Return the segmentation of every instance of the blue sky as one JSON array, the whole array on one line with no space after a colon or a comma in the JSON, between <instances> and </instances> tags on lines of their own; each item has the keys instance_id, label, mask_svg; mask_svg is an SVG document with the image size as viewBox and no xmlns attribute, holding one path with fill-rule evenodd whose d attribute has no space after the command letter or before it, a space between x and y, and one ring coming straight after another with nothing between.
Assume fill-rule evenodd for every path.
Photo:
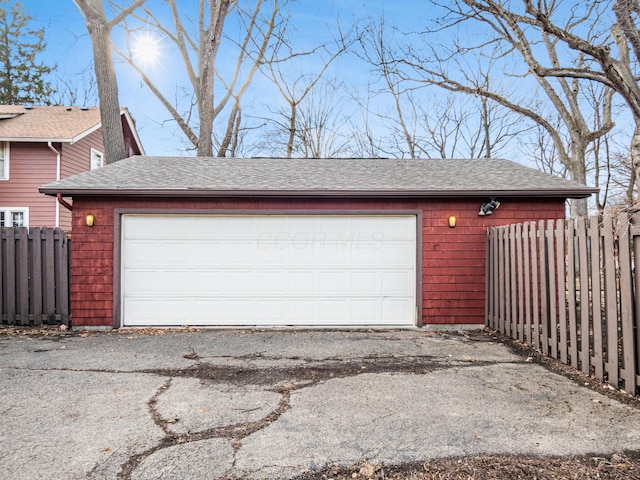
<instances>
[{"instance_id":1,"label":"blue sky","mask_svg":"<svg viewBox=\"0 0 640 480\"><path fill-rule=\"evenodd\" d=\"M92 61L91 44L85 27L84 20L72 0L24 0L25 11L34 17L34 26L45 28L46 50L41 58L47 65L57 64L56 74L62 78L79 80L79 75L89 67ZM338 17L346 27L360 19L375 18L384 13L390 23L400 24L407 29L416 28L423 16L424 2L416 0L396 1L390 3L391 7L380 1L347 0L321 1L301 0L291 6L292 18L291 23L300 39L311 45L323 38L328 38L328 25L333 25ZM162 123L171 117L142 83L138 75L116 59L116 68L119 84L120 104L129 108L137 122L139 132L147 153L153 155L184 154L184 140L176 124L171 121ZM170 89L185 79L180 79L183 68L174 53L164 48L160 63L151 69L156 79ZM353 57L337 63L331 75L343 77L347 82L351 79L361 80L367 66L359 63ZM257 74L255 92L260 88L259 83L265 84L264 78ZM180 4L184 6L197 4L195 0L181 0ZM158 0L148 0L152 7ZM118 41L119 32L114 32L115 40Z\"/></svg>"}]
</instances>

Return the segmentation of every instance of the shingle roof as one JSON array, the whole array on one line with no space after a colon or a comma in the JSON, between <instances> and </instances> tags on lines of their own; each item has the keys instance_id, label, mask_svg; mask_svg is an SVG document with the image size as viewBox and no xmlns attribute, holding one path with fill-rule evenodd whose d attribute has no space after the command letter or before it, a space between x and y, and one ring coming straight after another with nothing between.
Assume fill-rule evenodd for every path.
<instances>
[{"instance_id":1,"label":"shingle roof","mask_svg":"<svg viewBox=\"0 0 640 480\"><path fill-rule=\"evenodd\" d=\"M300 195L305 196L343 195L354 196L430 196L434 197L488 195L573 197L586 198L598 190L577 183L549 175L507 160L497 159L455 160L426 159L420 160L393 159L239 159L197 157L132 157L113 164L40 187L40 191L47 194L80 195L205 196L249 196L253 195L280 196Z\"/></svg>"},{"instance_id":2,"label":"shingle roof","mask_svg":"<svg viewBox=\"0 0 640 480\"><path fill-rule=\"evenodd\" d=\"M78 107L52 106L39 106L29 107L14 105L0 105L0 140L26 141L51 140L70 142L99 127L101 122L99 109L95 107L82 108Z\"/></svg>"}]
</instances>

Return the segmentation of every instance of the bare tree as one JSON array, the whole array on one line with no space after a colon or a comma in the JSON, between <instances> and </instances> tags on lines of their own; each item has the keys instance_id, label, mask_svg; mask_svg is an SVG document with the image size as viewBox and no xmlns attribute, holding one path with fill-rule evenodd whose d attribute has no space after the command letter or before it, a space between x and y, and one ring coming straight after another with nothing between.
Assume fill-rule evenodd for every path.
<instances>
[{"instance_id":1,"label":"bare tree","mask_svg":"<svg viewBox=\"0 0 640 480\"><path fill-rule=\"evenodd\" d=\"M436 48L432 48L430 58L423 58L414 50L410 50L403 63L419 76L406 75L405 79L429 85L436 85L453 92L458 92L489 99L525 117L544 128L553 141L556 154L560 162L569 172L572 179L581 183L587 183L586 154L590 144L610 131L614 125L611 119L611 95L605 96L600 107L603 121L595 130L591 128L588 121L590 112L581 97L582 80L559 77L548 78L539 74L540 57L544 57L550 64L555 65L560 62L558 39L542 31L536 36L527 28L530 24L506 11L502 0L456 0L443 6L448 12L442 21L446 28L456 26L463 22L482 22L493 35L480 40L478 44L469 47L456 44L444 54ZM523 60L528 69L522 76L530 74L547 100L546 104L551 106L561 119L570 141L567 143L547 112L532 101L530 92L524 95L492 88L487 82L488 74L477 75L463 63L474 50L482 57L502 61L516 54ZM599 38L600 32L592 27L595 7L584 12L573 9L565 23L565 30L586 29L594 42ZM572 217L587 216L587 200L573 200L571 204ZM585 55L579 52L572 57L577 70L584 69L590 64ZM559 2L546 2L549 15L556 14Z\"/></svg>"},{"instance_id":2,"label":"bare tree","mask_svg":"<svg viewBox=\"0 0 640 480\"><path fill-rule=\"evenodd\" d=\"M535 57L532 48L527 48L523 53L531 71L539 78L555 78L562 84L567 84L566 79L572 79L574 85L577 80L595 81L603 84L622 97L632 113L635 123L635 129L631 139L630 155L635 172L637 189L640 186L640 91L635 69L640 58L640 34L638 27L640 8L637 0L615 0L583 3L570 8L571 16L567 19L557 15L557 7L561 2L543 2L539 0L519 0L523 10L517 11L503 0L462 0L474 13L490 18L495 24L503 23L518 35L515 41L523 41L525 29L538 32L547 44L560 45L565 49L574 53L573 57L551 57L544 63Z\"/></svg>"},{"instance_id":3,"label":"bare tree","mask_svg":"<svg viewBox=\"0 0 640 480\"><path fill-rule=\"evenodd\" d=\"M95 76L92 72L92 67L88 66L86 70L76 75L64 78L59 76L53 81L54 93L51 98L52 104L57 105L79 105L84 106L95 105L99 103Z\"/></svg>"},{"instance_id":4,"label":"bare tree","mask_svg":"<svg viewBox=\"0 0 640 480\"><path fill-rule=\"evenodd\" d=\"M110 35L113 27L123 20L143 4L146 0L135 0L127 6L119 9L118 13L108 21L102 0L73 0L86 21L86 26L91 40L93 52L95 73L99 98L105 155L105 163L111 163L126 158L127 155L121 123L117 80L112 56ZM111 0L107 0L112 4Z\"/></svg>"},{"instance_id":5,"label":"bare tree","mask_svg":"<svg viewBox=\"0 0 640 480\"><path fill-rule=\"evenodd\" d=\"M436 95L407 80L407 74L398 68L400 59L406 57L406 52L393 44L383 18L378 24L370 24L360 36L360 56L368 63L374 66L382 85L376 93L379 99L387 97L389 106L387 112L377 114L389 124L394 126L389 136L388 153L410 158L423 157L465 157L469 158L492 157L529 125L524 125L508 110L486 97L480 97L476 100L467 100L440 93ZM488 72L479 72L484 84L489 84L490 76Z\"/></svg>"},{"instance_id":6,"label":"bare tree","mask_svg":"<svg viewBox=\"0 0 640 480\"><path fill-rule=\"evenodd\" d=\"M283 145L286 145L287 157L326 158L350 156L353 149L351 143L353 135L351 121L352 109L345 109L345 104L350 100L343 94L344 86L331 78L314 84L314 88L310 89L299 102L296 103L293 117L290 103L277 110L271 109L271 117L265 120L270 127L265 134L265 138L261 145L263 150L277 156ZM291 124L292 117L295 123Z\"/></svg>"},{"instance_id":7,"label":"bare tree","mask_svg":"<svg viewBox=\"0 0 640 480\"><path fill-rule=\"evenodd\" d=\"M298 113L295 127L299 140L294 151L304 158L334 158L343 157L349 150L351 138L351 131L349 127L351 118L351 114L344 111L345 96L341 95L342 85L334 81L326 81L317 88L312 89L303 102L298 107Z\"/></svg>"},{"instance_id":8,"label":"bare tree","mask_svg":"<svg viewBox=\"0 0 640 480\"><path fill-rule=\"evenodd\" d=\"M247 2L248 10L240 0L198 0L198 12L191 12L175 0L165 0L170 8L172 24L168 25L149 9L144 8L144 15L136 16L137 20L144 22L146 28L152 28L175 46L180 54L190 85L192 99L184 110L170 98L136 60L129 42L126 50L118 50L119 54L141 77L145 85L154 93L187 138L199 156L213 156L214 123L223 111L228 112L227 120L222 122L226 126L217 151L217 156L226 156L232 148L234 135L237 139L241 117L241 99L251 83L256 72L265 59L265 52L277 28L281 9L280 0L258 0L254 2ZM221 45L226 40L229 50L235 47L235 66L230 75L226 76L216 66L217 55ZM225 25L231 15L240 29L240 36L237 40L224 35ZM192 29L191 16L197 16L197 23ZM220 92L220 98L215 98L215 91ZM129 37L134 32L128 28Z\"/></svg>"},{"instance_id":9,"label":"bare tree","mask_svg":"<svg viewBox=\"0 0 640 480\"><path fill-rule=\"evenodd\" d=\"M343 33L338 27L338 36L333 42L320 45L308 51L302 52L296 52L289 39L282 35L278 37L274 45L268 63L267 75L277 88L288 107L288 113L280 112L280 117L285 116L286 125L282 125L288 132L286 147L286 158L291 157L295 147L296 137L305 137L305 132L298 132L298 107L314 90L331 64L346 51L354 41L351 37L351 32ZM292 75L291 73L295 68L293 64L299 61L305 61L305 71L298 74ZM327 89L328 84L323 87Z\"/></svg>"},{"instance_id":10,"label":"bare tree","mask_svg":"<svg viewBox=\"0 0 640 480\"><path fill-rule=\"evenodd\" d=\"M415 115L412 116L402 103L403 96L407 91L402 84L402 79L394 65L394 59L399 58L403 54L392 47L392 42L387 38L388 32L385 18L381 17L378 24L372 23L365 27L364 31L358 35L360 46L359 55L368 63L374 66L383 86L377 93L383 91L390 96L393 114L385 115L387 119L393 122L396 127L396 131L400 133L400 141L394 142L401 152L400 157L416 158L419 156L416 146L416 128Z\"/></svg>"}]
</instances>

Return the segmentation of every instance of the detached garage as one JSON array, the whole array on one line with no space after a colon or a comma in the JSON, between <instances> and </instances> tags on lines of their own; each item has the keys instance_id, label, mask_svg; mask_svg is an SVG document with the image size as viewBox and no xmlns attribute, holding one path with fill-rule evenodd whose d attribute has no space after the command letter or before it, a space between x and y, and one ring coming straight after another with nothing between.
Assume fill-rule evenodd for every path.
<instances>
[{"instance_id":1,"label":"detached garage","mask_svg":"<svg viewBox=\"0 0 640 480\"><path fill-rule=\"evenodd\" d=\"M44 193L73 199L72 262L72 322L74 326L184 326L406 327L445 324L484 324L485 232L491 226L543 219L564 218L566 198L586 198L596 190L503 160L249 159L134 157L39 188Z\"/></svg>"}]
</instances>

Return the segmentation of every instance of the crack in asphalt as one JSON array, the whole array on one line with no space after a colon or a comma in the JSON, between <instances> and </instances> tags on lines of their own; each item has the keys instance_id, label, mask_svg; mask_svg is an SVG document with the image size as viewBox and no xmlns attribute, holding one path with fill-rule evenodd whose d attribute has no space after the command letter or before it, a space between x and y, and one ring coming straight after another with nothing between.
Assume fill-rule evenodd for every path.
<instances>
[{"instance_id":1,"label":"crack in asphalt","mask_svg":"<svg viewBox=\"0 0 640 480\"><path fill-rule=\"evenodd\" d=\"M265 428L291 408L290 400L292 391L310 387L327 380L355 376L365 373L392 373L425 374L444 369L522 362L478 361L439 361L430 356L394 356L382 357L378 356L364 357L357 361L335 361L328 365L311 365L259 368L251 368L236 366L218 366L198 361L200 357L193 351L187 354L197 361L193 366L181 369L147 369L134 372L169 377L147 402L148 410L153 421L166 435L155 445L131 457L122 464L117 478L124 480L130 480L134 471L148 458L161 450L178 445L217 438L230 439L233 450L233 465L235 465L237 453L241 447L243 439ZM194 432L178 433L170 429L171 421L162 417L157 408L158 399L171 387L173 378L195 378L208 382L242 385L271 385L267 390L282 395L279 404L263 418L256 421L220 426Z\"/></svg>"},{"instance_id":2,"label":"crack in asphalt","mask_svg":"<svg viewBox=\"0 0 640 480\"><path fill-rule=\"evenodd\" d=\"M162 429L165 435L156 445L142 452L131 457L123 464L117 478L124 480L130 480L133 473L143 461L153 454L164 449L186 443L191 443L216 438L226 438L231 440L234 451L234 465L236 454L240 447L242 439L266 427L277 419L285 412L291 408L290 399L291 391L307 387L309 383L297 385L289 385L276 387L268 390L280 394L281 398L276 408L259 420L216 427L196 432L180 433L174 432L169 426L171 421L164 419L156 407L159 397L170 388L172 381L171 377L158 389L148 402L148 408L154 423Z\"/></svg>"},{"instance_id":3,"label":"crack in asphalt","mask_svg":"<svg viewBox=\"0 0 640 480\"><path fill-rule=\"evenodd\" d=\"M63 372L121 374L148 374L169 377L197 378L221 383L265 385L277 383L277 377L282 380L293 379L297 380L342 378L367 373L396 373L423 374L450 369L497 365L517 365L525 363L521 360L497 360L457 359L451 358L440 360L430 356L373 356L361 357L360 361L347 361L334 357L319 360L282 357L274 357L274 360L285 360L304 361L307 365L289 366L261 366L216 365L200 361L200 356L188 354L196 363L189 367L174 369L144 369L124 370L101 368L38 367L1 366L0 370L12 370L42 372ZM229 357L236 359L240 358L245 359L250 357Z\"/></svg>"},{"instance_id":4,"label":"crack in asphalt","mask_svg":"<svg viewBox=\"0 0 640 480\"><path fill-rule=\"evenodd\" d=\"M182 357L194 361L193 365L184 368L123 370L88 368L44 368L4 367L10 369L37 371L60 371L117 374L145 374L161 376L166 379L146 403L151 420L162 430L164 435L156 444L139 453L133 455L121 464L117 479L129 480L144 461L157 452L178 445L217 438L230 440L233 451L233 461L230 473L234 468L243 439L267 427L291 408L291 392L313 386L328 380L357 376L363 374L392 373L421 375L449 369L511 364L521 364L523 361L491 361L468 358L435 357L427 355L403 356L368 356L346 360L336 357L317 359L294 357L269 357L268 360L295 361L294 365L275 366L235 365L215 365L207 362L192 348ZM163 417L157 407L160 397L172 387L173 378L194 378L206 383L217 383L241 386L246 385L263 386L265 390L279 394L280 398L278 405L261 419L249 422L224 425L193 432L179 433L171 429L172 421ZM262 351L251 355L224 357L243 361L268 359Z\"/></svg>"}]
</instances>

